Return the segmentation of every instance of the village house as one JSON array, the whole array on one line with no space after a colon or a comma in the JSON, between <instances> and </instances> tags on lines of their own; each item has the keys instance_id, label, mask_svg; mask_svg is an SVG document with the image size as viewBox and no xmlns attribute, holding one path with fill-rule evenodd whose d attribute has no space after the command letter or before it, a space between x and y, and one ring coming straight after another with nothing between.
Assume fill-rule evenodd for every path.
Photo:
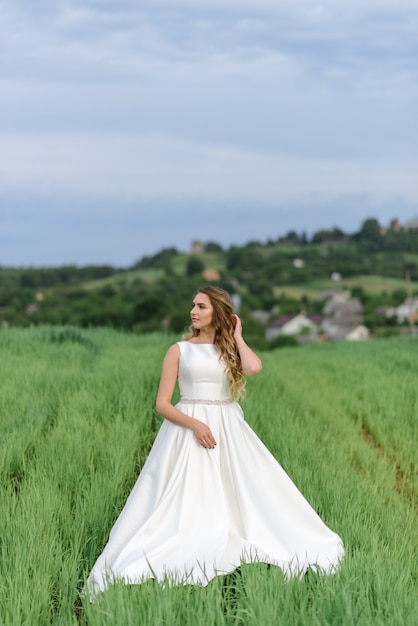
<instances>
[{"instance_id":1,"label":"village house","mask_svg":"<svg viewBox=\"0 0 418 626\"><path fill-rule=\"evenodd\" d=\"M361 301L359 299L349 298L349 291L333 295L325 304L323 310L324 318L321 325L321 329L325 337L330 341L345 340L364 340L368 339L370 334L368 329L362 324L363 308Z\"/></svg>"},{"instance_id":2,"label":"village house","mask_svg":"<svg viewBox=\"0 0 418 626\"><path fill-rule=\"evenodd\" d=\"M270 340L280 335L299 335L301 334L314 336L317 339L320 328L320 324L322 320L322 316L312 315L308 316L304 312L294 315L283 315L273 320L267 324L265 335L267 340Z\"/></svg>"},{"instance_id":3,"label":"village house","mask_svg":"<svg viewBox=\"0 0 418 626\"><path fill-rule=\"evenodd\" d=\"M342 296L338 295L333 297L327 301L323 309L323 315L331 318L336 321L340 321L344 325L353 325L358 323L362 320L363 309L362 302L358 299L352 299L346 298L345 294Z\"/></svg>"},{"instance_id":4,"label":"village house","mask_svg":"<svg viewBox=\"0 0 418 626\"><path fill-rule=\"evenodd\" d=\"M251 317L265 326L267 325L269 320L271 316L271 312L270 311L260 310L255 310L251 312Z\"/></svg>"},{"instance_id":5,"label":"village house","mask_svg":"<svg viewBox=\"0 0 418 626\"><path fill-rule=\"evenodd\" d=\"M327 301L330 299L334 298L339 301L346 301L350 296L350 292L346 290L342 289L328 289L321 291L318 295L318 299L322 301Z\"/></svg>"},{"instance_id":6,"label":"village house","mask_svg":"<svg viewBox=\"0 0 418 626\"><path fill-rule=\"evenodd\" d=\"M418 298L411 298L404 303L400 305L393 310L394 315L396 315L397 321L400 324L411 321L416 323L418 320Z\"/></svg>"},{"instance_id":7,"label":"village house","mask_svg":"<svg viewBox=\"0 0 418 626\"><path fill-rule=\"evenodd\" d=\"M215 281L219 281L220 277L220 274L218 270L213 268L208 268L203 271L203 276L206 281L210 282Z\"/></svg>"},{"instance_id":8,"label":"village house","mask_svg":"<svg viewBox=\"0 0 418 626\"><path fill-rule=\"evenodd\" d=\"M367 340L370 336L369 330L362 324L363 308L361 301L350 297L350 291L335 291L324 295L324 299L328 296L323 308L323 315L308 315L304 313L283 315L278 317L267 323L265 334L267 340L271 340L280 335L289 335L296 336L301 343L305 343L325 338L330 341L344 340L351 341Z\"/></svg>"},{"instance_id":9,"label":"village house","mask_svg":"<svg viewBox=\"0 0 418 626\"><path fill-rule=\"evenodd\" d=\"M344 340L351 341L362 341L370 339L370 332L368 328L362 324L356 325L356 327L349 331Z\"/></svg>"},{"instance_id":10,"label":"village house","mask_svg":"<svg viewBox=\"0 0 418 626\"><path fill-rule=\"evenodd\" d=\"M321 325L321 330L328 341L334 341L345 340L352 341L367 340L370 336L370 332L368 328L362 324L358 324L354 326L347 325L343 325L336 323L331 319L324 319Z\"/></svg>"},{"instance_id":11,"label":"village house","mask_svg":"<svg viewBox=\"0 0 418 626\"><path fill-rule=\"evenodd\" d=\"M194 240L192 243L191 248L191 253L194 254L200 254L204 252L205 248L204 244L202 241L198 240Z\"/></svg>"}]
</instances>

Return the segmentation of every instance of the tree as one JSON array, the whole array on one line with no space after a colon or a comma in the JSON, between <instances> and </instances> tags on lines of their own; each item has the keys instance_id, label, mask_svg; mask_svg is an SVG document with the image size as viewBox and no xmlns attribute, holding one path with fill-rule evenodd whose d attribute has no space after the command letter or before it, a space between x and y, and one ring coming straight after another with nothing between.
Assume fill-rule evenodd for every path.
<instances>
[{"instance_id":1,"label":"tree","mask_svg":"<svg viewBox=\"0 0 418 626\"><path fill-rule=\"evenodd\" d=\"M296 231L292 230L286 234L285 239L288 242L297 244L301 243L301 239L297 233Z\"/></svg>"},{"instance_id":2,"label":"tree","mask_svg":"<svg viewBox=\"0 0 418 626\"><path fill-rule=\"evenodd\" d=\"M233 271L235 270L239 272L246 271L261 271L261 268L265 265L264 258L257 250L251 248L241 248L233 245L228 251L226 255L226 265L228 270Z\"/></svg>"},{"instance_id":3,"label":"tree","mask_svg":"<svg viewBox=\"0 0 418 626\"><path fill-rule=\"evenodd\" d=\"M166 268L167 264L171 259L179 254L176 248L172 247L163 249L159 252L153 256L146 256L134 263L131 269L138 269L161 268Z\"/></svg>"},{"instance_id":4,"label":"tree","mask_svg":"<svg viewBox=\"0 0 418 626\"><path fill-rule=\"evenodd\" d=\"M331 230L321 230L314 233L312 239L312 243L323 243L343 240L347 237L345 233L339 227L335 227Z\"/></svg>"},{"instance_id":5,"label":"tree","mask_svg":"<svg viewBox=\"0 0 418 626\"><path fill-rule=\"evenodd\" d=\"M360 230L357 236L358 240L366 242L366 243L379 244L381 243L383 238L382 234L382 230L377 219L373 218L369 218L364 221Z\"/></svg>"},{"instance_id":6,"label":"tree","mask_svg":"<svg viewBox=\"0 0 418 626\"><path fill-rule=\"evenodd\" d=\"M204 269L204 264L200 258L195 256L191 256L188 260L186 267L186 276L191 277L202 273Z\"/></svg>"},{"instance_id":7,"label":"tree","mask_svg":"<svg viewBox=\"0 0 418 626\"><path fill-rule=\"evenodd\" d=\"M143 322L148 320L151 318L159 318L162 316L165 306L163 296L151 293L144 296L138 300L134 310L134 322Z\"/></svg>"},{"instance_id":8,"label":"tree","mask_svg":"<svg viewBox=\"0 0 418 626\"><path fill-rule=\"evenodd\" d=\"M218 243L214 242L207 242L204 246L204 248L205 252L210 253L223 253L223 248Z\"/></svg>"}]
</instances>

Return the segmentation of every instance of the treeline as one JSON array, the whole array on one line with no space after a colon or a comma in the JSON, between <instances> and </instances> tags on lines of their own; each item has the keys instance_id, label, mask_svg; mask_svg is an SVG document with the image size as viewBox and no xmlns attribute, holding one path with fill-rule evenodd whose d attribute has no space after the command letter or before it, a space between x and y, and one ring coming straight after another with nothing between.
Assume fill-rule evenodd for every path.
<instances>
[{"instance_id":1,"label":"treeline","mask_svg":"<svg viewBox=\"0 0 418 626\"><path fill-rule=\"evenodd\" d=\"M0 268L1 273L0 278L0 285L3 290L8 289L13 289L19 286L24 289L27 288L33 289L48 288L59 285L66 286L72 286L109 277L122 271L109 265L97 266L91 265L81 267L74 265L67 265L58 267L13 269L15 268Z\"/></svg>"},{"instance_id":2,"label":"treeline","mask_svg":"<svg viewBox=\"0 0 418 626\"><path fill-rule=\"evenodd\" d=\"M235 277L254 290L260 290L260 277L270 284L301 284L328 277L332 271L346 278L359 275L369 275L373 274L395 278L404 278L406 271L412 280L418 280L418 255L415 260L410 256L418 253L418 228L410 229L401 228L394 219L388 228L383 228L375 218L365 220L359 232L350 235L337 228L328 231L322 230L314 233L309 242L305 233L288 232L286 236L263 243L252 241L243 246L233 246L225 250L218 244L211 242L204 244L204 252L221 256L228 275ZM172 271L174 258L180 254L175 248L167 248L154 255L144 257L132 267L139 269L160 269L168 274ZM187 265L186 274L191 275L203 271L205 265L203 259L191 254ZM295 262L297 256L301 262Z\"/></svg>"},{"instance_id":3,"label":"treeline","mask_svg":"<svg viewBox=\"0 0 418 626\"><path fill-rule=\"evenodd\" d=\"M289 232L284 236L264 242L252 241L243 246L232 246L227 249L215 242L202 243L187 255L174 248L167 248L152 256L143 256L129 268L119 269L109 266L66 266L54 268L0 268L0 321L1 325L64 324L79 326L108 326L140 332L164 329L180 332L187 322L192 293L203 283L217 284L242 297L241 314L246 321L246 332L262 335L264 329L250 314L258 309L269 311L278 306L282 313L298 312L301 308L310 313L319 313L323 304L317 299L304 296L298 299L288 297L280 288L292 285L302 287L335 275L342 280L358 276L373 275L404 279L407 274L412 281L418 281L418 229L400 227L395 220L385 229L373 218L365 220L358 233L348 234L337 228L318 231L308 240L305 233ZM406 291L402 289L373 296L357 288L357 295L362 300L369 316L379 304L397 305L406 298Z\"/></svg>"}]
</instances>

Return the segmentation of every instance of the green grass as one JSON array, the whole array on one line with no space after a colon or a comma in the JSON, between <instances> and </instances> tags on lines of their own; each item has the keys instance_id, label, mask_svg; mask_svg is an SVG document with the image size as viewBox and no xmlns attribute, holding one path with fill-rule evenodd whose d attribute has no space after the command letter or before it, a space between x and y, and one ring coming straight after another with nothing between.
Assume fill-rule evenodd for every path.
<instances>
[{"instance_id":1,"label":"green grass","mask_svg":"<svg viewBox=\"0 0 418 626\"><path fill-rule=\"evenodd\" d=\"M323 280L311 281L305 284L293 285L275 286L273 290L274 294L278 296L283 293L290 297L299 299L303 296L307 296L314 299L323 291L331 289L335 290L342 289L352 289L356 287L360 287L367 293L373 295L381 293L385 291L389 293L399 289L407 290L407 284L405 280L401 279L369 275L371 276L356 276L351 278L347 278L337 282L330 280ZM414 291L418 290L418 282L411 281L411 289Z\"/></svg>"},{"instance_id":2,"label":"green grass","mask_svg":"<svg viewBox=\"0 0 418 626\"><path fill-rule=\"evenodd\" d=\"M391 292L398 289L407 289L407 282L403 279L391 278L389 277L368 275L366 276L360 276L342 280L342 283L350 288L355 287L362 287L366 292L368 291L373 293L385 291ZM416 281L411 283L413 288L418 288Z\"/></svg>"},{"instance_id":3,"label":"green grass","mask_svg":"<svg viewBox=\"0 0 418 626\"><path fill-rule=\"evenodd\" d=\"M106 286L111 286L117 288L121 286L127 287L136 283L142 283L152 284L157 282L163 278L165 274L164 269L158 268L152 268L148 269L139 269L120 272L108 277L86 282L82 285L86 290L95 289L99 289Z\"/></svg>"},{"instance_id":4,"label":"green grass","mask_svg":"<svg viewBox=\"0 0 418 626\"><path fill-rule=\"evenodd\" d=\"M225 269L225 261L222 255L218 253L212 253L205 252L201 253L179 254L172 259L172 267L175 274L182 276L186 275L187 264L191 257L196 257L200 259L203 264L205 269L215 269L221 271Z\"/></svg>"},{"instance_id":5,"label":"green grass","mask_svg":"<svg viewBox=\"0 0 418 626\"><path fill-rule=\"evenodd\" d=\"M245 566L233 574L213 580L206 588L184 586L162 589L151 580L141 586L110 588L96 604L84 603L78 596L86 576L102 549L151 446L160 423L153 409L162 358L168 345L177 338L161 335L135 336L102 329L83 331L72 328L9 329L0 333L0 416L2 453L0 457L0 625L31 625L200 625L386 625L407 626L415 624L418 612L417 565L417 402L418 340L411 338L307 346L298 350L284 349L263 354L264 373L248 382L248 395L243 404L246 417L320 515L344 540L347 553L339 573L331 577L310 576L285 583L279 569L258 565Z\"/></svg>"},{"instance_id":6,"label":"green grass","mask_svg":"<svg viewBox=\"0 0 418 626\"><path fill-rule=\"evenodd\" d=\"M405 260L408 262L411 262L418 263L418 254L410 253L404 253L403 255Z\"/></svg>"},{"instance_id":7,"label":"green grass","mask_svg":"<svg viewBox=\"0 0 418 626\"><path fill-rule=\"evenodd\" d=\"M83 283L84 289L99 289L108 285L117 288L121 286L127 287L136 283L154 284L163 279L166 271L162 268L155 268L143 269L139 269L124 271L105 278ZM195 255L187 254L178 254L172 258L171 263L174 274L185 277L187 264L191 256L197 256L202 262L205 268L215 269L220 271L225 269L225 262L221 255L216 253L199 253Z\"/></svg>"}]
</instances>

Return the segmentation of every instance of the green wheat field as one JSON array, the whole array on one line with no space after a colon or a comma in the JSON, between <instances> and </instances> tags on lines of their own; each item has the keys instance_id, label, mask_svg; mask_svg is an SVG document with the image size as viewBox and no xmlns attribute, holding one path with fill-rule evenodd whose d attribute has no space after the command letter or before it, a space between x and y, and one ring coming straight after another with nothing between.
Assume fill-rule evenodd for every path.
<instances>
[{"instance_id":1,"label":"green wheat field","mask_svg":"<svg viewBox=\"0 0 418 626\"><path fill-rule=\"evenodd\" d=\"M140 336L108 330L43 327L0 331L0 436L0 625L149 626L290 625L416 625L418 617L417 552L418 544L417 503L418 338L409 337L357 343L328 344L278 350L262 354L264 369L260 376L248 380L246 401L242 402L246 418L327 524L342 536L347 553L339 573L331 577L312 574L286 582L278 568L257 564L243 566L230 575L213 580L206 588L195 586L161 587L152 580L140 586L113 586L93 605L79 597L85 578L101 550L145 460L162 420L153 411L162 358L168 346L178 338L161 334Z\"/></svg>"}]
</instances>

